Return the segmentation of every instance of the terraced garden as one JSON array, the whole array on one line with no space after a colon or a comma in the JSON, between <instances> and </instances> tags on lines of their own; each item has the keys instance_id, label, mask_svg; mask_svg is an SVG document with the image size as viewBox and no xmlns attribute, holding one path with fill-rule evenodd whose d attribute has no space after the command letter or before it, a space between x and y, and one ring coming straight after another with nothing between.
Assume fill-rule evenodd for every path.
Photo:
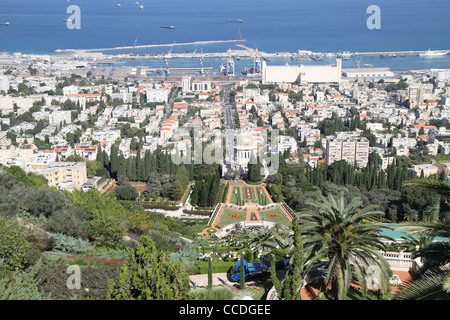
<instances>
[{"instance_id":1,"label":"terraced garden","mask_svg":"<svg viewBox=\"0 0 450 320\"><path fill-rule=\"evenodd\" d=\"M291 223L289 219L281 209L277 207L278 208L275 208L263 211L261 210L260 209L259 214L262 220L277 223L284 225L290 225Z\"/></svg>"}]
</instances>

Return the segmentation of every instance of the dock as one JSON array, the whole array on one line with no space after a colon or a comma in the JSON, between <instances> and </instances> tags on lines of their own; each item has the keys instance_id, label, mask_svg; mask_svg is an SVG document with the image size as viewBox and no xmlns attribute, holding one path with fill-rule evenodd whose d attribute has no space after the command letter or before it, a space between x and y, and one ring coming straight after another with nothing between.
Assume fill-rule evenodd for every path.
<instances>
[{"instance_id":1,"label":"dock","mask_svg":"<svg viewBox=\"0 0 450 320\"><path fill-rule=\"evenodd\" d=\"M394 54L399 55L403 54L407 55L408 54L412 55L417 54L415 55L420 54L428 52L428 50L424 50L426 51L399 51L379 52L359 52L351 53L351 54L356 56L365 55L383 55ZM450 50L432 50L436 52L446 53L450 52Z\"/></svg>"},{"instance_id":2,"label":"dock","mask_svg":"<svg viewBox=\"0 0 450 320\"><path fill-rule=\"evenodd\" d=\"M109 48L85 49L58 49L54 51L58 53L79 52L96 52L111 51L126 50L143 49L147 48L168 47L174 47L175 43L172 43L168 44L157 44L149 45L129 46L125 46ZM176 46L200 45L213 44L222 43L226 43L245 42L245 39L239 39L237 40L218 40L200 41L181 43L176 43Z\"/></svg>"}]
</instances>

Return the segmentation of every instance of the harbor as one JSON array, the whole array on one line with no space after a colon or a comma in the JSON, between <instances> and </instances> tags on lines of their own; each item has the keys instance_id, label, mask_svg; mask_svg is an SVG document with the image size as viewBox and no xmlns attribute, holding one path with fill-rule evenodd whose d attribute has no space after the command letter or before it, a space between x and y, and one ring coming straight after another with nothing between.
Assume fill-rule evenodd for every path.
<instances>
[{"instance_id":1,"label":"harbor","mask_svg":"<svg viewBox=\"0 0 450 320\"><path fill-rule=\"evenodd\" d=\"M299 50L296 52L279 52L271 53L263 51L240 44L234 44L242 50L234 49L229 49L224 52L200 52L196 49L192 52L180 52L180 46L198 46L222 43L227 43L246 42L245 38L236 40L222 40L200 41L181 43L161 44L157 44L133 46L126 46L110 48L86 49L57 49L54 53L64 53L79 56L93 56L93 53L99 53L115 51L114 56L123 59L189 59L212 58L229 58L238 59L259 58L268 61L279 58L296 60L311 59L315 61L321 61L325 58L341 58L344 60L348 60L353 57L378 56L382 58L392 58L409 56L413 55L425 57L443 56L448 55L450 49L444 50L443 49L437 50L391 51L367 52L328 52L328 53L305 50ZM160 53L142 52L143 49L158 48L164 48L165 46L171 49ZM173 47L177 47L179 51L175 52Z\"/></svg>"}]
</instances>

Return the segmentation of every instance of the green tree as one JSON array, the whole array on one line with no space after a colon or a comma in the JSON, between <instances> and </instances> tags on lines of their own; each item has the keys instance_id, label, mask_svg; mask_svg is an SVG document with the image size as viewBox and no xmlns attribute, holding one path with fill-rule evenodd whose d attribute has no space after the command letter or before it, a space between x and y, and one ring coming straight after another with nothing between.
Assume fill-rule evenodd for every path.
<instances>
[{"instance_id":1,"label":"green tree","mask_svg":"<svg viewBox=\"0 0 450 320\"><path fill-rule=\"evenodd\" d=\"M381 228L390 228L376 223L364 223L365 219L375 218L384 214L379 211L374 211L375 206L369 205L360 209L362 203L361 199L356 197L346 204L343 192L340 192L336 198L330 193L326 199L321 193L316 193L318 199L305 202L312 208L307 210L301 215L303 224L302 228L305 239L304 247L308 261L304 271L307 274L315 262L326 256L329 260L325 281L326 292L329 298L335 300L342 300L346 298L354 272L362 288L363 295L367 290L368 270L378 269L380 274L379 283L382 293L387 291L390 272L389 266L379 251L384 249L383 239L388 239L380 235Z\"/></svg>"},{"instance_id":2,"label":"green tree","mask_svg":"<svg viewBox=\"0 0 450 320\"><path fill-rule=\"evenodd\" d=\"M151 195L159 195L159 194L161 190L161 185L160 176L158 172L151 172L149 176L149 178L146 185L146 189L150 194Z\"/></svg>"},{"instance_id":3,"label":"green tree","mask_svg":"<svg viewBox=\"0 0 450 320\"><path fill-rule=\"evenodd\" d=\"M178 171L175 177L175 179L172 185L172 198L175 200L181 200L184 194L189 183L189 174L185 166L183 165L181 166L180 166Z\"/></svg>"},{"instance_id":4,"label":"green tree","mask_svg":"<svg viewBox=\"0 0 450 320\"><path fill-rule=\"evenodd\" d=\"M259 228L256 232L251 233L250 237L248 240L248 244L250 247L254 247L259 250L264 254L271 252L273 249L277 248L278 244L276 240L275 235L272 228L267 227Z\"/></svg>"},{"instance_id":5,"label":"green tree","mask_svg":"<svg viewBox=\"0 0 450 320\"><path fill-rule=\"evenodd\" d=\"M240 290L244 290L245 288L245 280L246 282L245 275L245 263L244 254L243 252L240 258L240 270L239 286Z\"/></svg>"},{"instance_id":6,"label":"green tree","mask_svg":"<svg viewBox=\"0 0 450 320\"><path fill-rule=\"evenodd\" d=\"M138 192L137 194L136 188L128 184L129 185L122 185L116 188L115 192L118 200L136 200L137 196L138 198Z\"/></svg>"},{"instance_id":7,"label":"green tree","mask_svg":"<svg viewBox=\"0 0 450 320\"><path fill-rule=\"evenodd\" d=\"M449 241L435 241L426 246L420 247L418 251L414 252L413 258L422 258L424 263L420 270L413 278L412 282L397 295L394 299L401 300L450 300L450 272L448 268L450 261L450 245ZM399 229L408 229L407 235L434 238L440 237L450 239L450 223L448 219L442 219L437 221L415 222L404 223ZM429 179L415 179L404 182L404 187L418 187L424 190L430 191L444 197L450 197L450 185L448 182L427 178Z\"/></svg>"},{"instance_id":8,"label":"green tree","mask_svg":"<svg viewBox=\"0 0 450 320\"><path fill-rule=\"evenodd\" d=\"M103 164L100 162L96 160L92 160L94 161L86 161L86 169L87 175L88 177L92 177L96 176L97 172L102 168L103 168Z\"/></svg>"},{"instance_id":9,"label":"green tree","mask_svg":"<svg viewBox=\"0 0 450 320\"><path fill-rule=\"evenodd\" d=\"M208 265L208 287L207 285L208 290L211 290L213 286L213 281L212 264L212 258L209 258Z\"/></svg>"},{"instance_id":10,"label":"green tree","mask_svg":"<svg viewBox=\"0 0 450 320\"><path fill-rule=\"evenodd\" d=\"M38 281L36 278L36 274L42 264L40 260L27 272L21 270L15 271L12 277L5 277L0 279L0 300L48 300L51 298L51 294L47 294L40 290L38 286Z\"/></svg>"},{"instance_id":11,"label":"green tree","mask_svg":"<svg viewBox=\"0 0 450 320\"><path fill-rule=\"evenodd\" d=\"M247 179L252 182L256 182L260 181L262 177L261 174L261 170L262 166L260 162L259 157L255 158L252 154L252 156L248 165L248 174Z\"/></svg>"},{"instance_id":12,"label":"green tree","mask_svg":"<svg viewBox=\"0 0 450 320\"><path fill-rule=\"evenodd\" d=\"M179 261L173 263L170 259L170 255L165 252L157 250L153 241L147 236L142 236L136 247L132 251L131 256L121 270L118 281L111 282L111 286L107 292L107 299L116 300L183 300L189 298L189 278L184 264Z\"/></svg>"},{"instance_id":13,"label":"green tree","mask_svg":"<svg viewBox=\"0 0 450 320\"><path fill-rule=\"evenodd\" d=\"M90 233L91 237L95 240L96 244L100 246L115 247L119 247L123 237L126 233L125 225L121 218L114 215L107 211L103 211L100 215L98 215L95 219L91 220L91 226Z\"/></svg>"},{"instance_id":14,"label":"green tree","mask_svg":"<svg viewBox=\"0 0 450 320\"><path fill-rule=\"evenodd\" d=\"M300 225L297 220L294 220L292 224L294 241L293 246L293 252L289 269L286 274L285 281L282 293L282 297L287 300L301 300L300 293L302 279L302 274L304 266L306 262L301 234L301 229Z\"/></svg>"},{"instance_id":15,"label":"green tree","mask_svg":"<svg viewBox=\"0 0 450 320\"><path fill-rule=\"evenodd\" d=\"M11 269L11 270L22 269L28 265L32 251L32 245L27 240L28 232L15 221L0 217L0 256L3 260Z\"/></svg>"}]
</instances>

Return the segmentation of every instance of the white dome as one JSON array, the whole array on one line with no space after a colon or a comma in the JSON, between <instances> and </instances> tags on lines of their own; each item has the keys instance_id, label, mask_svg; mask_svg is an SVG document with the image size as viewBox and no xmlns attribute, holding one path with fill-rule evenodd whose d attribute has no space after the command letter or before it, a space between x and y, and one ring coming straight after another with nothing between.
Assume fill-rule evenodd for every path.
<instances>
[{"instance_id":1,"label":"white dome","mask_svg":"<svg viewBox=\"0 0 450 320\"><path fill-rule=\"evenodd\" d=\"M251 146L255 144L255 140L253 136L249 133L242 133L237 136L237 138L236 143L238 147L247 147Z\"/></svg>"}]
</instances>

